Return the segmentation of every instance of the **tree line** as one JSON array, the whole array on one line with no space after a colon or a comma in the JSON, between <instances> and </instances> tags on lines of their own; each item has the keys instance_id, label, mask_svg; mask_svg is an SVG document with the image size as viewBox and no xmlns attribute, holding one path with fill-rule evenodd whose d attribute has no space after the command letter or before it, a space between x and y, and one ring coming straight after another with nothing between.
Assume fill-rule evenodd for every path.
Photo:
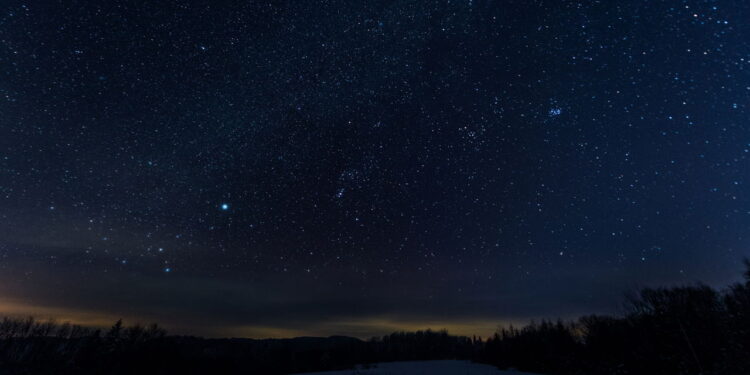
<instances>
[{"instance_id":1,"label":"tree line","mask_svg":"<svg viewBox=\"0 0 750 375\"><path fill-rule=\"evenodd\" d=\"M644 289L628 297L626 312L619 316L590 315L571 321L543 321L520 327L502 327L487 339L451 335L444 331L399 332L365 341L349 337L277 339L209 339L169 335L156 324L125 326L120 320L106 330L30 318L5 318L0 321L0 375L10 374L278 374L345 369L361 364L410 360L465 359L542 374L577 375L666 375L677 374L723 375L750 374L750 262L746 262L745 280L721 291L704 285Z\"/></svg>"},{"instance_id":2,"label":"tree line","mask_svg":"<svg viewBox=\"0 0 750 375\"><path fill-rule=\"evenodd\" d=\"M593 315L582 317L572 322L543 322L518 329L512 327L502 328L485 342L480 360L504 368L513 367L524 371L563 375L594 374L638 374L649 375L690 374L717 375L750 374L750 262L745 261L746 267L744 282L735 284L722 291L703 285L662 288L647 288L627 298L626 313L618 317Z\"/></svg>"}]
</instances>

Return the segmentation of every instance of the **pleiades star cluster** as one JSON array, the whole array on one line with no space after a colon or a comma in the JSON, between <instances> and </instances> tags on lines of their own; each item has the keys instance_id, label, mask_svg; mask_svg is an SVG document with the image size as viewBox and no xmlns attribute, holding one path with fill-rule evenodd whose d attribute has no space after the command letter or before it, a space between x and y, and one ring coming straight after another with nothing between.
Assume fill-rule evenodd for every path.
<instances>
[{"instance_id":1,"label":"pleiades star cluster","mask_svg":"<svg viewBox=\"0 0 750 375\"><path fill-rule=\"evenodd\" d=\"M342 334L364 337L400 329L445 328L457 334L491 334L498 324L618 311L623 293L638 287L703 282L719 286L737 279L750 244L750 2L738 0L533 1L529 0L329 1L214 2L78 1L5 2L0 7L0 314L49 317L98 326L118 319L160 322L174 332L213 336L260 337Z\"/></svg>"}]
</instances>

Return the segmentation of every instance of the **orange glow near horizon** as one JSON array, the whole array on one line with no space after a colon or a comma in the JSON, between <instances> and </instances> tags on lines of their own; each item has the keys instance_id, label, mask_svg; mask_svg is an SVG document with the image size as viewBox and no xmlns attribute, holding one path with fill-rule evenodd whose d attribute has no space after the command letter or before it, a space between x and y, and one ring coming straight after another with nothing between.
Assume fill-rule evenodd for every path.
<instances>
[{"instance_id":1,"label":"orange glow near horizon","mask_svg":"<svg viewBox=\"0 0 750 375\"><path fill-rule=\"evenodd\" d=\"M175 325L165 321L155 321L173 334L195 335L218 338L223 337L250 338L287 338L303 336L331 336L335 335L350 336L364 339L400 331L436 330L446 330L452 335L487 337L493 334L500 324L522 324L522 321L502 321L489 319L419 320L413 317L406 319L395 317L362 317L343 321L313 322L304 325L304 328L287 327L276 325L246 325L204 326L198 329L187 325ZM0 315L12 317L26 317L31 316L41 319L48 319L96 328L108 327L121 318L128 324L150 322L154 320L136 316L115 316L106 312L50 306L36 305L17 300L0 297Z\"/></svg>"},{"instance_id":2,"label":"orange glow near horizon","mask_svg":"<svg viewBox=\"0 0 750 375\"><path fill-rule=\"evenodd\" d=\"M32 317L44 320L52 320L62 322L67 322L78 325L97 328L110 326L121 317L113 317L109 314L88 310L71 309L62 307L35 305L16 300L0 297L0 315L10 317ZM127 317L122 317L125 320L135 322L140 320Z\"/></svg>"}]
</instances>

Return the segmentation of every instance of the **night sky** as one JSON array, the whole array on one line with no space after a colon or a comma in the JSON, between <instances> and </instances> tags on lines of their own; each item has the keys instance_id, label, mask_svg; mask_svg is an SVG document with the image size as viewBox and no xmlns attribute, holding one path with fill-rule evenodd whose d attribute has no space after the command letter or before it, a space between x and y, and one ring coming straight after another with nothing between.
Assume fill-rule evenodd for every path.
<instances>
[{"instance_id":1,"label":"night sky","mask_svg":"<svg viewBox=\"0 0 750 375\"><path fill-rule=\"evenodd\" d=\"M416 1L124 2L47 1L0 5L0 314L48 317L93 325L107 325L122 317L128 322L159 322L172 332L211 336L268 337L341 334L362 337L404 329L447 328L454 333L490 335L498 324L621 311L624 293L645 286L703 282L720 287L740 278L742 257L750 255L750 3L744 0L689 1L647 0L620 1L514 0Z\"/></svg>"}]
</instances>

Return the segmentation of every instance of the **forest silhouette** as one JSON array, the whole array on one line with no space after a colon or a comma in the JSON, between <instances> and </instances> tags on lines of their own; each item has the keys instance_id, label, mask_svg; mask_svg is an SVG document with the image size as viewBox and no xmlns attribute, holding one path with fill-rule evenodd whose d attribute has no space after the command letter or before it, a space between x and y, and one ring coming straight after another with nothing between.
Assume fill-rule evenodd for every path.
<instances>
[{"instance_id":1,"label":"forest silhouette","mask_svg":"<svg viewBox=\"0 0 750 375\"><path fill-rule=\"evenodd\" d=\"M445 331L399 332L366 340L342 336L323 338L305 337L290 339L210 339L171 335L155 324L126 326L120 320L106 330L31 318L5 318L0 321L0 374L282 374L352 368L356 365L392 361L452 359L465 359L542 374L578 375L615 374L667 375L674 374L728 375L750 374L750 263L746 260L744 281L720 290L704 285L643 289L625 298L625 312L619 316L590 315L571 321L543 321L522 327L501 327L487 338L454 336Z\"/></svg>"}]
</instances>

